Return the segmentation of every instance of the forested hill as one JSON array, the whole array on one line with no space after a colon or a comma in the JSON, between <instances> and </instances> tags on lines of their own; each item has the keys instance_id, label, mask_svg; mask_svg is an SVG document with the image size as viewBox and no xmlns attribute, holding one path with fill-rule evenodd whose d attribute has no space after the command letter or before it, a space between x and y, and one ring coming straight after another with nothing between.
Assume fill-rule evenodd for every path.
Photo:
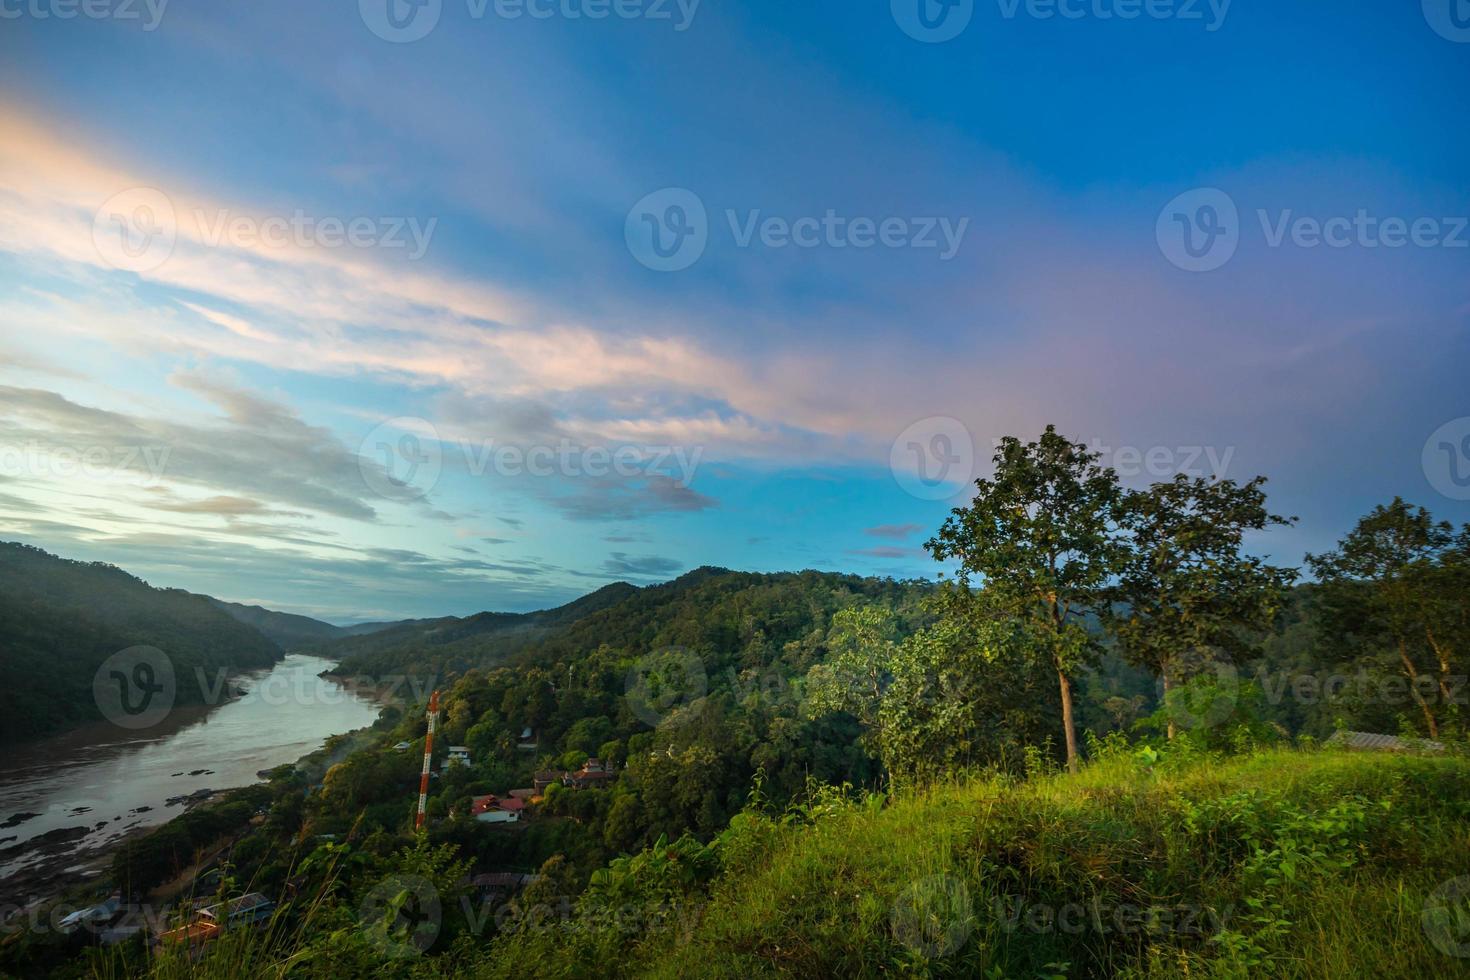
<instances>
[{"instance_id":1,"label":"forested hill","mask_svg":"<svg viewBox=\"0 0 1470 980\"><path fill-rule=\"evenodd\" d=\"M232 617L252 627L275 642L285 650L291 650L305 646L313 646L347 634L345 629L307 616L278 612L256 605L247 605L210 598L210 601Z\"/></svg>"},{"instance_id":2,"label":"forested hill","mask_svg":"<svg viewBox=\"0 0 1470 980\"><path fill-rule=\"evenodd\" d=\"M874 600L881 591L893 598L912 587L846 574L812 572L767 574L736 572L706 565L664 584L642 587L616 582L560 607L524 614L483 612L472 616L405 623L367 636L343 638L315 647L313 653L340 659L337 674L377 676L401 673L446 675L509 663L549 663L576 659L603 646L626 650L649 650L663 647L720 650L745 644L756 621L761 635L785 644L825 625L829 612L807 592L865 595ZM753 598L758 589L769 593L764 599ZM731 602L736 593L751 593Z\"/></svg>"},{"instance_id":3,"label":"forested hill","mask_svg":"<svg viewBox=\"0 0 1470 980\"><path fill-rule=\"evenodd\" d=\"M366 634L346 636L314 647L313 653L342 660L335 672L346 675L358 674L379 675L411 671L453 672L505 662L517 654L550 638L561 629L593 613L619 603L639 590L621 581L604 587L563 606L529 613L482 612L470 616L406 621Z\"/></svg>"},{"instance_id":4,"label":"forested hill","mask_svg":"<svg viewBox=\"0 0 1470 980\"><path fill-rule=\"evenodd\" d=\"M213 603L238 620L251 626L281 646L283 650L292 651L307 647L314 647L335 639L365 635L400 626L426 622L422 620L412 620L364 623L347 626L338 626L303 615L279 612L256 605L248 605L210 598Z\"/></svg>"},{"instance_id":5,"label":"forested hill","mask_svg":"<svg viewBox=\"0 0 1470 980\"><path fill-rule=\"evenodd\" d=\"M172 662L178 686L175 704L199 703L203 699L196 667L212 673L221 668L251 669L269 666L283 656L280 647L265 635L221 610L210 598L178 590L156 588L112 565L66 560L26 544L0 542L0 677L0 742L20 741L102 718L93 695L93 676L106 658L133 646L153 646L163 651Z\"/></svg>"}]
</instances>

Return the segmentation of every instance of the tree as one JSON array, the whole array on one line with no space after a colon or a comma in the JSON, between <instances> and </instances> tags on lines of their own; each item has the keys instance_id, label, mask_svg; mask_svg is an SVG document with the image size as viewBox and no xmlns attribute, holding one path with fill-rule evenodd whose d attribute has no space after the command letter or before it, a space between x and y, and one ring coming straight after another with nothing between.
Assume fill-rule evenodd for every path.
<instances>
[{"instance_id":1,"label":"tree","mask_svg":"<svg viewBox=\"0 0 1470 980\"><path fill-rule=\"evenodd\" d=\"M1237 665L1251 653L1248 632L1268 629L1281 607L1297 571L1273 566L1242 553L1244 532L1293 522L1266 510L1263 476L1242 485L1229 481L1180 476L1124 496L1120 522L1130 535L1128 555L1103 623L1117 639L1120 651L1130 662L1149 670L1161 680L1166 704L1192 656L1219 655ZM1167 726L1168 738L1176 737L1175 717L1171 712Z\"/></svg>"},{"instance_id":2,"label":"tree","mask_svg":"<svg viewBox=\"0 0 1470 980\"><path fill-rule=\"evenodd\" d=\"M814 717L844 710L856 717L865 728L864 742L873 755L877 755L883 739L883 717L880 710L884 694L892 675L892 664L896 651L897 622L891 610L874 605L845 608L834 615L828 633L828 660L812 667L807 678L807 710Z\"/></svg>"},{"instance_id":3,"label":"tree","mask_svg":"<svg viewBox=\"0 0 1470 980\"><path fill-rule=\"evenodd\" d=\"M1470 554L1470 525L1456 538L1452 524L1434 521L1429 512L1397 497L1387 506L1376 506L1327 554L1306 557L1322 584L1319 612L1327 639L1338 645L1358 649L1371 657L1383 647L1396 660L1432 739L1439 737L1440 719L1424 694L1438 690L1440 701L1447 706L1455 699L1451 686L1454 656L1451 643L1465 623L1464 593L1466 556Z\"/></svg>"},{"instance_id":4,"label":"tree","mask_svg":"<svg viewBox=\"0 0 1470 980\"><path fill-rule=\"evenodd\" d=\"M956 560L964 605L971 605L971 582L978 578L983 582L983 602L988 611L1017 619L1034 642L1034 650L1057 673L1068 768L1076 773L1079 763L1073 701L1073 675L1098 654L1098 643L1086 626L1086 617L1105 611L1113 578L1121 568L1126 551L1117 522L1121 493L1114 471L1098 466L1099 455L1059 434L1049 425L1038 441L1025 443L1007 436L994 454L994 477L976 480L976 496L968 506L955 508L935 537L924 545L937 561Z\"/></svg>"},{"instance_id":5,"label":"tree","mask_svg":"<svg viewBox=\"0 0 1470 980\"><path fill-rule=\"evenodd\" d=\"M1026 745L1040 743L1056 710L1056 689L1049 685L1045 673L1030 669L1024 635L1012 624L996 618L973 624L952 617L908 637L900 644L894 661L892 682L884 693L881 709L883 740L881 744L883 763L894 780L920 783L971 768L987 766L1019 770Z\"/></svg>"}]
</instances>

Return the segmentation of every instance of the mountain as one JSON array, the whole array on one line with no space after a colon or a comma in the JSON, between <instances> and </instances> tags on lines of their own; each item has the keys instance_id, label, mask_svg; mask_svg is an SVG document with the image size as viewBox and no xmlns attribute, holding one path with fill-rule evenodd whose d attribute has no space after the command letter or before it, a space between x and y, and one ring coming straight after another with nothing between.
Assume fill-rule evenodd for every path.
<instances>
[{"instance_id":1,"label":"mountain","mask_svg":"<svg viewBox=\"0 0 1470 980\"><path fill-rule=\"evenodd\" d=\"M348 626L338 626L303 615L278 612L260 606L235 603L209 597L211 601L237 620L251 626L278 644L284 650L291 651L306 647L313 647L337 638L365 635L421 620L365 623Z\"/></svg>"},{"instance_id":2,"label":"mountain","mask_svg":"<svg viewBox=\"0 0 1470 980\"><path fill-rule=\"evenodd\" d=\"M342 628L307 616L278 612L256 605L244 605L211 598L211 602L237 620L252 627L275 642L284 650L292 650L299 647L318 644L345 634Z\"/></svg>"},{"instance_id":3,"label":"mountain","mask_svg":"<svg viewBox=\"0 0 1470 980\"><path fill-rule=\"evenodd\" d=\"M112 565L67 560L28 545L0 541L0 686L0 744L22 740L103 718L93 691L94 676L109 657L134 646L156 647L167 656L177 683L174 704L201 704L221 671L266 668L283 656L279 645L260 631L228 614L209 598L174 589L158 589Z\"/></svg>"},{"instance_id":4,"label":"mountain","mask_svg":"<svg viewBox=\"0 0 1470 980\"><path fill-rule=\"evenodd\" d=\"M481 612L467 617L447 617L390 624L369 634L345 636L312 648L312 653L342 660L335 673L378 675L399 672L411 666L457 671L499 663L554 635L558 630L620 602L639 591L636 587L619 581L557 608L526 613Z\"/></svg>"}]
</instances>

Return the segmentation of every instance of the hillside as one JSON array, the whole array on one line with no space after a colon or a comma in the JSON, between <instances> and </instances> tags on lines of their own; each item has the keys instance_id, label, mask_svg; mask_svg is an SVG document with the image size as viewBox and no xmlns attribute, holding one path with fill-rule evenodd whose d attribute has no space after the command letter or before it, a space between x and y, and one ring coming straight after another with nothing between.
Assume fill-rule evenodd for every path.
<instances>
[{"instance_id":1,"label":"hillside","mask_svg":"<svg viewBox=\"0 0 1470 980\"><path fill-rule=\"evenodd\" d=\"M363 636L341 638L317 646L313 652L341 660L335 672L345 675L379 675L408 672L451 674L513 662L549 662L575 659L604 645L623 646L720 644L734 637L730 629L719 635L704 635L692 622L700 616L700 606L730 591L763 585L776 587L805 578L841 589L864 591L855 584L865 581L858 576L816 572L767 574L739 573L716 567L701 567L667 583L639 588L623 582L614 583L562 606L524 614L484 612L468 617L452 617L403 623ZM780 631L786 623L780 620L761 624L766 631Z\"/></svg>"},{"instance_id":2,"label":"hillside","mask_svg":"<svg viewBox=\"0 0 1470 980\"><path fill-rule=\"evenodd\" d=\"M536 976L873 976L884 974L1003 977L1244 977L1416 977L1465 975L1465 894L1445 885L1470 870L1470 762L1464 758L1405 757L1272 749L1231 759L1167 755L1159 761L1115 750L1077 776L965 782L883 802L829 793L786 814L748 810L708 849L669 847L613 866L559 925L506 935L478 965L477 975L490 976L497 962L537 963ZM656 926L619 931L611 914L622 903L623 920ZM699 866L720 868L701 883Z\"/></svg>"},{"instance_id":3,"label":"hillside","mask_svg":"<svg viewBox=\"0 0 1470 980\"><path fill-rule=\"evenodd\" d=\"M284 650L292 650L305 646L313 646L347 634L343 628L302 615L278 612L256 605L248 605L211 598L210 601L235 619L252 627L276 643Z\"/></svg>"},{"instance_id":4,"label":"hillside","mask_svg":"<svg viewBox=\"0 0 1470 980\"><path fill-rule=\"evenodd\" d=\"M20 543L0 543L0 674L7 682L0 686L0 743L26 739L102 718L93 693L94 674L107 658L134 645L160 648L171 661L178 686L175 704L199 703L205 698L198 671L206 671L206 688L218 669L254 669L268 666L282 657L278 644L217 607L211 599L178 590L155 588L112 565L71 561Z\"/></svg>"}]
</instances>

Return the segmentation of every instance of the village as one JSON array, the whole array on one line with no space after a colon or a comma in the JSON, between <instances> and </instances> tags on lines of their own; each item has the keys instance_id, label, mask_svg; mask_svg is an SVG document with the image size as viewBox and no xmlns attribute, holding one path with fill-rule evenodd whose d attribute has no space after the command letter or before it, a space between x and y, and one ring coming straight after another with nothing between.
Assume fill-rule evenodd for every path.
<instances>
[{"instance_id":1,"label":"village","mask_svg":"<svg viewBox=\"0 0 1470 980\"><path fill-rule=\"evenodd\" d=\"M530 817L538 806L544 802L546 791L554 785L574 790L605 787L617 778L616 772L599 758L589 757L577 770L543 770L535 773L530 787L510 788L502 793L478 795L472 798L469 813L477 822L494 825L517 824ZM473 761L470 748L462 745L450 745L438 773L446 773L454 766L473 767ZM517 749L535 752L540 746L532 729L524 728L517 742ZM393 748L405 752L411 744L401 741ZM432 753L432 745L427 745L425 753ZM431 772L431 777L439 775Z\"/></svg>"},{"instance_id":2,"label":"village","mask_svg":"<svg viewBox=\"0 0 1470 980\"><path fill-rule=\"evenodd\" d=\"M252 891L224 902L216 895L185 899L171 911L165 908L159 913L177 925L167 928L115 893L102 902L71 912L57 923L59 933L89 932L101 945L112 945L144 933L155 950L178 945L189 947L191 957L197 957L228 928L265 927L271 920L279 903L260 891ZM529 785L471 797L467 808L450 807L449 819L468 817L477 823L505 830L522 830L545 801L547 793L554 786L570 791L607 787L619 777L615 769L602 759L591 756L576 768L536 770ZM496 907L510 900L520 890L537 879L535 874L501 870L479 870L469 875L467 882L480 902ZM466 745L449 745L437 768L432 767L432 712L425 748L425 770L428 780L436 780L458 767L474 768L473 751ZM516 742L516 749L530 753L540 750L534 731L525 727ZM214 869L203 869L194 880L194 887L208 881ZM395 752L406 752L414 746L402 740L390 747ZM338 835L328 833L317 838L324 843L335 843ZM258 812L251 822L255 826L265 817ZM320 790L321 783L314 783L309 789Z\"/></svg>"}]
</instances>

